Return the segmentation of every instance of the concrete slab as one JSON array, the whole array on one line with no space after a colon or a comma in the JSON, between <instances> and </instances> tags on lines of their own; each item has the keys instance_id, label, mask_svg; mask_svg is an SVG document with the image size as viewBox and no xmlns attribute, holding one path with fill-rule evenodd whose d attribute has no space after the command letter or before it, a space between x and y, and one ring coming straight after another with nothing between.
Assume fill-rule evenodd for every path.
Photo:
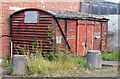
<instances>
[{"instance_id":1,"label":"concrete slab","mask_svg":"<svg viewBox=\"0 0 120 79\"><path fill-rule=\"evenodd\" d=\"M2 62L2 59L0 59L0 66Z\"/></svg>"},{"instance_id":2,"label":"concrete slab","mask_svg":"<svg viewBox=\"0 0 120 79\"><path fill-rule=\"evenodd\" d=\"M2 67L0 65L0 79L2 78Z\"/></svg>"},{"instance_id":3,"label":"concrete slab","mask_svg":"<svg viewBox=\"0 0 120 79\"><path fill-rule=\"evenodd\" d=\"M4 67L0 66L0 79L5 75L8 75L9 73L9 67Z\"/></svg>"},{"instance_id":4,"label":"concrete slab","mask_svg":"<svg viewBox=\"0 0 120 79\"><path fill-rule=\"evenodd\" d=\"M102 61L102 65L113 66L120 66L120 62L116 61Z\"/></svg>"}]
</instances>

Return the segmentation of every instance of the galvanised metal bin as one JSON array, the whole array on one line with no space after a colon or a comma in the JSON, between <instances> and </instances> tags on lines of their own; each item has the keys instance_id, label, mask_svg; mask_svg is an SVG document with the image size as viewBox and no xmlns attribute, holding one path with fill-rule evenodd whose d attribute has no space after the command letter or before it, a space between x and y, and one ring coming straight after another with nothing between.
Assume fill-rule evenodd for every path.
<instances>
[{"instance_id":1,"label":"galvanised metal bin","mask_svg":"<svg viewBox=\"0 0 120 79\"><path fill-rule=\"evenodd\" d=\"M102 61L101 56L101 52L97 50L88 50L87 53L87 64L89 67L96 68L102 68Z\"/></svg>"}]
</instances>

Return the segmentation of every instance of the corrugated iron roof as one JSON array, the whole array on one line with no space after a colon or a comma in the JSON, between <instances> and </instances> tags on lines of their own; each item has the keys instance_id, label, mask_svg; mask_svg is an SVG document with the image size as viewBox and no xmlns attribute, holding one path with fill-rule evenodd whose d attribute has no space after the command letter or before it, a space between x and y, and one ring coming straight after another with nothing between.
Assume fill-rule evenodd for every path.
<instances>
[{"instance_id":1,"label":"corrugated iron roof","mask_svg":"<svg viewBox=\"0 0 120 79\"><path fill-rule=\"evenodd\" d=\"M63 18L76 19L85 19L98 20L110 20L106 18L105 18L102 16L94 14L81 13L77 12L64 11L52 10L42 9L44 10L51 13L56 17L59 18Z\"/></svg>"}]
</instances>

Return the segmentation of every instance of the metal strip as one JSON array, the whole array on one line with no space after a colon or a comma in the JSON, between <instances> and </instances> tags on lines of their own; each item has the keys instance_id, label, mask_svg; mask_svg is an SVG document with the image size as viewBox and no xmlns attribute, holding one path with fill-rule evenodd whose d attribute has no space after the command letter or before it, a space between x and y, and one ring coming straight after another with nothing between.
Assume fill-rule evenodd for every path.
<instances>
[{"instance_id":1,"label":"metal strip","mask_svg":"<svg viewBox=\"0 0 120 79\"><path fill-rule=\"evenodd\" d=\"M106 48L107 50L107 45L108 33L108 21L106 24ZM107 53L107 52L106 51L106 53Z\"/></svg>"},{"instance_id":2,"label":"metal strip","mask_svg":"<svg viewBox=\"0 0 120 79\"><path fill-rule=\"evenodd\" d=\"M94 32L95 22L92 23L94 23L93 27L93 31L92 40L92 50L94 50Z\"/></svg>"},{"instance_id":3,"label":"metal strip","mask_svg":"<svg viewBox=\"0 0 120 79\"><path fill-rule=\"evenodd\" d=\"M65 20L65 36L67 40L67 20ZM65 44L65 50L66 48L66 42Z\"/></svg>"},{"instance_id":4,"label":"metal strip","mask_svg":"<svg viewBox=\"0 0 120 79\"><path fill-rule=\"evenodd\" d=\"M52 22L53 32L53 36L54 40L53 38L53 44L54 52L56 52L56 47L55 49L56 45L56 39L55 35L56 37L56 32L54 31L56 31L55 27L53 23L53 16L52 18Z\"/></svg>"},{"instance_id":5,"label":"metal strip","mask_svg":"<svg viewBox=\"0 0 120 79\"><path fill-rule=\"evenodd\" d=\"M10 43L10 55L12 60L13 52L12 54L13 48L13 44L12 39L13 41L12 37L13 31L12 30L13 26L12 28L13 20L14 19L10 18L10 36L11 34Z\"/></svg>"},{"instance_id":6,"label":"metal strip","mask_svg":"<svg viewBox=\"0 0 120 79\"><path fill-rule=\"evenodd\" d=\"M79 20L77 20L77 57L78 55L79 51L78 53L79 47L79 25L78 24Z\"/></svg>"},{"instance_id":7,"label":"metal strip","mask_svg":"<svg viewBox=\"0 0 120 79\"><path fill-rule=\"evenodd\" d=\"M84 56L87 49L86 50L87 46L87 20L85 20L85 24L86 30L85 41L84 49L83 53L83 57Z\"/></svg>"},{"instance_id":8,"label":"metal strip","mask_svg":"<svg viewBox=\"0 0 120 79\"><path fill-rule=\"evenodd\" d=\"M65 35L67 39L67 20L65 20Z\"/></svg>"},{"instance_id":9,"label":"metal strip","mask_svg":"<svg viewBox=\"0 0 120 79\"><path fill-rule=\"evenodd\" d=\"M100 51L102 51L102 21L101 23L101 34L100 45Z\"/></svg>"}]
</instances>

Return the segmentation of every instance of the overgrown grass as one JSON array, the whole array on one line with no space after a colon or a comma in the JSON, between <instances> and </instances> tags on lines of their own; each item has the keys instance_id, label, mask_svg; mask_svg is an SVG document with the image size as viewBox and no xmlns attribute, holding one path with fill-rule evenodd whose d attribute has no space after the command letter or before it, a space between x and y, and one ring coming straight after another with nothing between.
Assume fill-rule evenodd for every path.
<instances>
[{"instance_id":1,"label":"overgrown grass","mask_svg":"<svg viewBox=\"0 0 120 79\"><path fill-rule=\"evenodd\" d=\"M5 67L9 67L9 73L12 73L12 64L11 59L4 58L1 63L1 66Z\"/></svg>"},{"instance_id":2,"label":"overgrown grass","mask_svg":"<svg viewBox=\"0 0 120 79\"><path fill-rule=\"evenodd\" d=\"M44 57L41 55L41 51L36 48L35 51L35 53L34 54L30 54L30 52L29 51L24 49L24 52L22 53L26 54L26 55L28 58L28 71L27 75L28 74L31 76L38 76L42 74L57 73L61 71L65 71L72 70L76 69L78 67L82 67L80 68L87 67L86 62L86 60L81 57L73 57L73 54L68 54L70 55L65 54L61 54L61 51L58 52L53 55L53 54L46 57ZM2 63L3 66L9 66L11 75L18 76L24 76L24 74L20 75L22 74L13 73L12 70L12 65L11 60L4 59ZM49 56L52 58L52 61L50 57L50 59L49 60ZM49 53L54 53L52 52L51 52Z\"/></svg>"},{"instance_id":3,"label":"overgrown grass","mask_svg":"<svg viewBox=\"0 0 120 79\"><path fill-rule=\"evenodd\" d=\"M110 53L108 54L102 54L102 60L109 61L118 61L119 59L119 53Z\"/></svg>"},{"instance_id":4,"label":"overgrown grass","mask_svg":"<svg viewBox=\"0 0 120 79\"><path fill-rule=\"evenodd\" d=\"M77 67L79 66L80 67L86 67L86 63L85 60L84 60L80 57L73 57L70 55L65 55L59 58L58 57L51 61L50 61L42 56L41 53L38 54L29 59L28 63L29 69L29 74L33 74L34 76L38 76L38 74L43 74L54 73L58 72L62 70L73 70Z\"/></svg>"},{"instance_id":5,"label":"overgrown grass","mask_svg":"<svg viewBox=\"0 0 120 79\"><path fill-rule=\"evenodd\" d=\"M60 48L61 45L59 45L56 47L57 51L56 52L50 51L48 55L47 51L46 54L44 51L44 56L41 55L42 52L40 48L37 47L42 46L42 45L37 44L39 43L38 40L36 44L38 45L32 45L32 51L34 51L34 53L30 53L29 49L26 48L28 47L24 47L24 48L19 47L24 54L27 55L28 59L28 74L30 74L30 76L38 76L42 74L56 73L62 70L63 71L69 70L73 70L77 68L78 67L87 67L86 62L82 57L73 57L73 54L63 54L65 53L61 51Z\"/></svg>"},{"instance_id":6,"label":"overgrown grass","mask_svg":"<svg viewBox=\"0 0 120 79\"><path fill-rule=\"evenodd\" d=\"M42 74L56 73L62 70L62 71L71 70L77 69L75 68L77 67L87 67L86 62L82 57L73 57L73 54L66 54L64 53L67 52L67 45L65 50L64 47L62 50L66 51L64 52L60 50L62 49L61 48L62 44L58 44L56 47L52 46L51 45L51 49L50 47L51 51L50 52L46 52L46 54L44 51L44 58L41 54L42 52L42 48L39 47L42 47L42 41L36 41L38 42L34 42L32 45L32 53L29 49L29 46L28 45L24 47L17 46L22 52L23 54L27 55L28 59L28 74L30 74L32 76L40 76L38 75ZM51 41L47 41L52 45L53 45L53 38L54 40L53 33L55 31L52 31L53 27L49 26L48 25L49 29L48 36L53 37L48 39ZM17 75L19 74L16 73L11 73L16 76ZM12 70L12 65L10 65L10 70ZM56 51L57 52L52 51L53 50L54 50L55 47ZM19 53L16 49L17 54L19 54Z\"/></svg>"},{"instance_id":7,"label":"overgrown grass","mask_svg":"<svg viewBox=\"0 0 120 79\"><path fill-rule=\"evenodd\" d=\"M7 58L3 58L5 59L2 59L1 66L5 66L9 67L10 63L11 65L11 60L8 60Z\"/></svg>"}]
</instances>

